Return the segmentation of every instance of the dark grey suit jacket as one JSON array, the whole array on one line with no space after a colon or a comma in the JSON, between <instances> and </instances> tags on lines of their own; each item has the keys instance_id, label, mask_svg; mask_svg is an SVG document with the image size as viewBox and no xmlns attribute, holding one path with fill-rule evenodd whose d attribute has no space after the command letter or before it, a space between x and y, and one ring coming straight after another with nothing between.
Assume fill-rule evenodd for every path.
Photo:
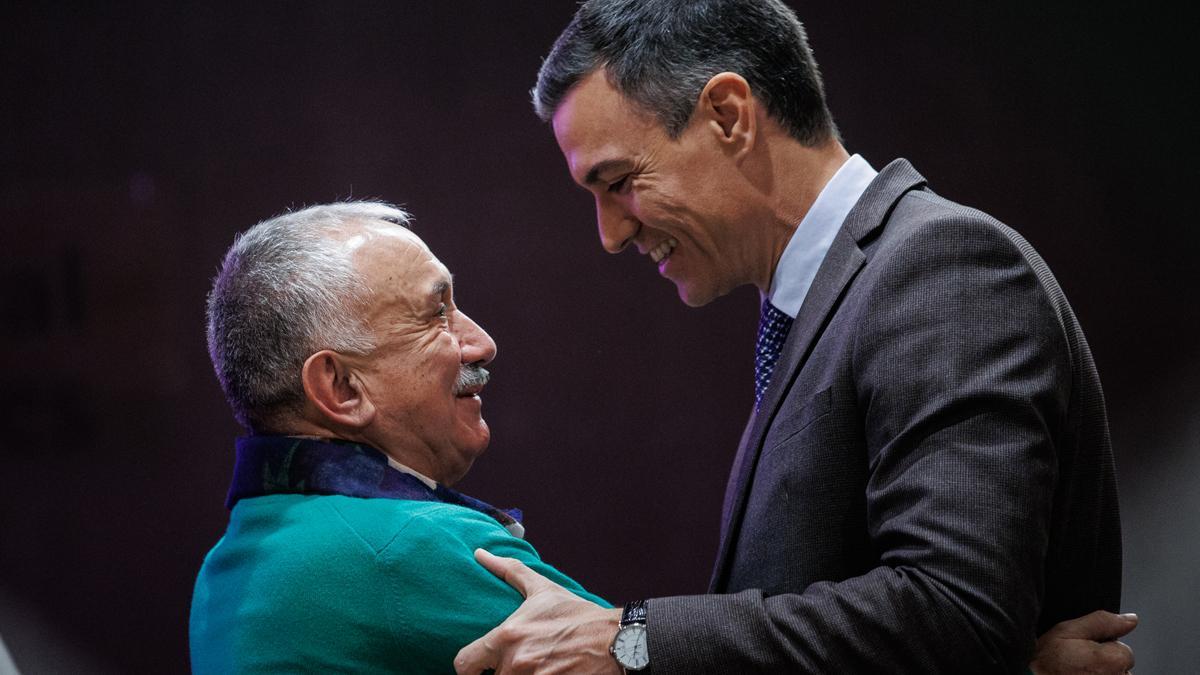
<instances>
[{"instance_id":1,"label":"dark grey suit jacket","mask_svg":"<svg viewBox=\"0 0 1200 675\"><path fill-rule=\"evenodd\" d=\"M1054 276L1025 239L993 218L934 195L909 163L899 159L882 170L846 218L795 321L761 408L744 433L726 494L722 541L709 595L654 599L647 604L652 672L1019 672L1030 658L1036 635L1060 620L1119 605L1121 550L1115 477L1102 391L1084 336Z\"/></svg>"}]
</instances>

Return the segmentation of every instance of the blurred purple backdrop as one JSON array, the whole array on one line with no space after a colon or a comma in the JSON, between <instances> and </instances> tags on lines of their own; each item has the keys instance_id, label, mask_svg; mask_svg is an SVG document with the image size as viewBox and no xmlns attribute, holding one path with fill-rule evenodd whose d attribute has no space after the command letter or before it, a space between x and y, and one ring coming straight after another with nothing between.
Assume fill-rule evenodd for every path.
<instances>
[{"instance_id":1,"label":"blurred purple backdrop","mask_svg":"<svg viewBox=\"0 0 1200 675\"><path fill-rule=\"evenodd\" d=\"M187 670L186 619L194 573L225 525L223 503L236 428L210 369L203 340L203 303L212 274L235 233L288 207L351 197L394 200L416 213L415 230L455 272L458 301L500 344L484 406L494 444L461 487L484 500L525 508L530 539L548 559L612 600L703 591L714 552L725 474L750 403L755 294L746 288L701 310L688 310L640 255L608 256L597 245L590 199L570 183L550 132L532 114L527 95L543 54L574 11L572 1L518 3L283 3L226 9L143 2L99 9L29 4L0 8L0 130L0 338L4 359L0 385L0 637L23 672L173 672ZM1200 556L1200 404L1195 261L1200 242L1190 210L1193 66L1183 49L1197 25L1173 10L942 2L830 2L801 7L847 147L878 166L907 156L943 195L988 211L1027 235L1055 270L1086 329L1106 386L1125 509L1127 606L1145 620L1133 640L1141 669L1174 673L1197 662L1194 561Z\"/></svg>"}]
</instances>

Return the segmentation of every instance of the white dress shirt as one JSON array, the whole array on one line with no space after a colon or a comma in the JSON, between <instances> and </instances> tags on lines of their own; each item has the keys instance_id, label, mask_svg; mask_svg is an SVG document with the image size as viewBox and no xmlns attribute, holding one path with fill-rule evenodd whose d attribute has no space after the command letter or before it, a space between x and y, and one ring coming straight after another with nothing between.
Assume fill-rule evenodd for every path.
<instances>
[{"instance_id":1,"label":"white dress shirt","mask_svg":"<svg viewBox=\"0 0 1200 675\"><path fill-rule=\"evenodd\" d=\"M781 256L775 271L768 295L773 306L794 319L797 315L835 236L851 210L878 172L861 155L855 154L846 161L824 187L798 226Z\"/></svg>"}]
</instances>

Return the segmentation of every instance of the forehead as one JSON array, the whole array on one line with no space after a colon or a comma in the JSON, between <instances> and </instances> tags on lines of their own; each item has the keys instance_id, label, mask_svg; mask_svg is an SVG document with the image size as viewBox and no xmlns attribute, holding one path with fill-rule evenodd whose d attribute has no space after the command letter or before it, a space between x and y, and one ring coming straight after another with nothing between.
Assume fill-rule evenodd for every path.
<instances>
[{"instance_id":1,"label":"forehead","mask_svg":"<svg viewBox=\"0 0 1200 675\"><path fill-rule=\"evenodd\" d=\"M333 235L343 249L351 256L361 256L372 250L385 249L399 250L411 247L429 252L428 247L417 235L407 228L384 221L368 220L357 220L342 225Z\"/></svg>"},{"instance_id":2,"label":"forehead","mask_svg":"<svg viewBox=\"0 0 1200 675\"><path fill-rule=\"evenodd\" d=\"M644 151L650 143L657 141L665 135L654 118L640 110L609 83L601 68L582 79L568 94L553 116L552 125L558 143L567 161L569 170L575 181L584 184L588 173L593 167L602 162L631 159Z\"/></svg>"},{"instance_id":3,"label":"forehead","mask_svg":"<svg viewBox=\"0 0 1200 675\"><path fill-rule=\"evenodd\" d=\"M450 273L420 238L407 228L384 222L367 222L353 225L347 229L341 244L352 258L370 287L380 296L395 300L397 296L427 296L434 288L450 284Z\"/></svg>"}]
</instances>

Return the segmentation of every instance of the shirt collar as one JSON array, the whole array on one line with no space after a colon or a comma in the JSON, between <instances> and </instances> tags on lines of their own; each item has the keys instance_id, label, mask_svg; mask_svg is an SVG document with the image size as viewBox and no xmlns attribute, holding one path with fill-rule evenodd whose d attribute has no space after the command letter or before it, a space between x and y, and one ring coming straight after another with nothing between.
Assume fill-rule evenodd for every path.
<instances>
[{"instance_id":1,"label":"shirt collar","mask_svg":"<svg viewBox=\"0 0 1200 675\"><path fill-rule=\"evenodd\" d=\"M820 266L848 214L878 173L865 159L856 153L844 163L824 187L794 232L777 265L768 295L771 304L793 319L797 316Z\"/></svg>"},{"instance_id":2,"label":"shirt collar","mask_svg":"<svg viewBox=\"0 0 1200 675\"><path fill-rule=\"evenodd\" d=\"M417 471L403 464L388 456L387 461L388 465L397 470L403 473L411 475L419 480L431 490L436 490L438 483L432 479Z\"/></svg>"}]
</instances>

